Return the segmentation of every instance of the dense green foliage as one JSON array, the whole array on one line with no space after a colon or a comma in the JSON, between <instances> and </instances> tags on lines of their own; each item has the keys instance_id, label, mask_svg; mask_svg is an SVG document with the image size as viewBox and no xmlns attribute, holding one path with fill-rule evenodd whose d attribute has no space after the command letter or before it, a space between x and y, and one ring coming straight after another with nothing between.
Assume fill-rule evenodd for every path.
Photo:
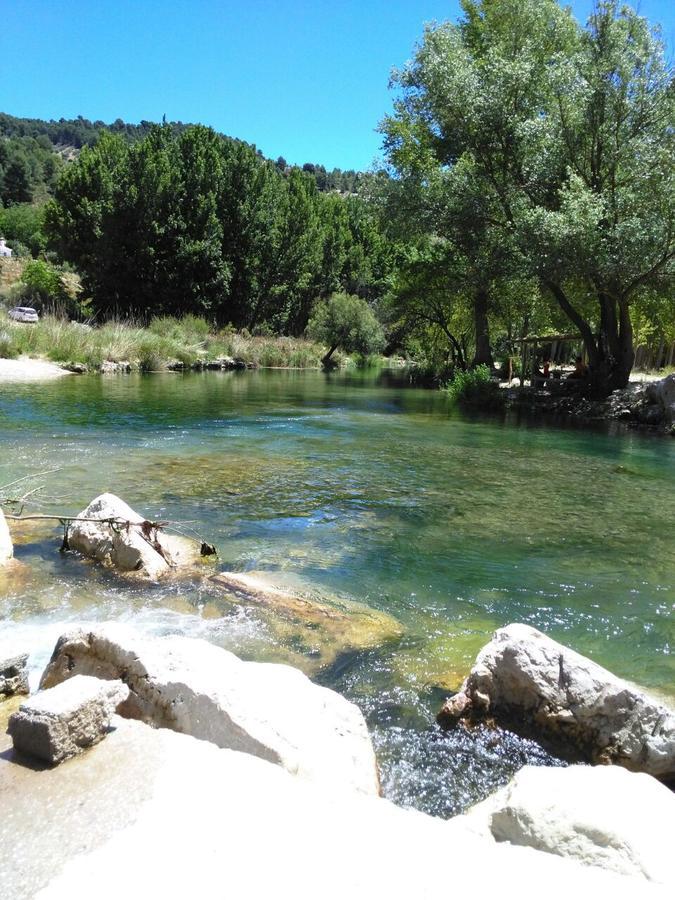
<instances>
[{"instance_id":1,"label":"dense green foliage","mask_svg":"<svg viewBox=\"0 0 675 900\"><path fill-rule=\"evenodd\" d=\"M324 365L328 365L336 350L341 349L349 353L355 352L365 356L379 352L384 348L385 342L383 329L367 302L357 296L338 292L317 306L307 328L308 335L313 339L326 345L328 350L323 359Z\"/></svg>"},{"instance_id":2,"label":"dense green foliage","mask_svg":"<svg viewBox=\"0 0 675 900\"><path fill-rule=\"evenodd\" d=\"M90 309L86 298L82 296L81 285L77 275L63 266L57 266L44 259L31 259L20 266L13 281L4 285L0 290L0 301L7 307L18 305L34 307L41 313L50 313L83 319L89 317Z\"/></svg>"},{"instance_id":3,"label":"dense green foliage","mask_svg":"<svg viewBox=\"0 0 675 900\"><path fill-rule=\"evenodd\" d=\"M62 166L62 160L53 150L48 139L41 136L37 138L27 137L0 138L0 206L11 206L17 204L28 203L45 197L53 187Z\"/></svg>"},{"instance_id":4,"label":"dense green foliage","mask_svg":"<svg viewBox=\"0 0 675 900\"><path fill-rule=\"evenodd\" d=\"M46 238L43 227L44 223L43 219L44 211L43 207L30 204L19 204L10 206L5 209L0 208L0 235L6 238L9 245L17 256L28 255L37 256L46 249Z\"/></svg>"},{"instance_id":5,"label":"dense green foliage","mask_svg":"<svg viewBox=\"0 0 675 900\"><path fill-rule=\"evenodd\" d=\"M393 78L400 92L395 113L383 123L388 156L400 177L392 201L427 247L428 266L421 265L419 252L403 276L400 294L419 294L426 283L435 308L443 306L443 316L432 313L435 330L458 318L457 308L468 309L473 322L474 363L489 362L488 324L505 315L499 298L522 291L542 296L548 308L544 317L554 326L562 318L582 336L590 364L592 389L601 394L626 383L634 360L631 309L640 308L648 294L669 297L675 254L675 155L672 74L664 59L662 46L643 18L613 0L600 3L584 29L553 0L463 0L464 18L460 23L428 27L412 63ZM506 331L530 331L540 303L509 320ZM424 302L415 297L417 319L423 319ZM454 336L446 335L457 356Z\"/></svg>"},{"instance_id":6,"label":"dense green foliage","mask_svg":"<svg viewBox=\"0 0 675 900\"><path fill-rule=\"evenodd\" d=\"M339 346L351 353L381 349L383 338L373 310L386 322L388 351L400 349L439 381L481 366L510 373L520 356L520 339L533 334L576 333L579 342L567 345L568 356L584 347L590 367L589 391L602 395L628 382L636 344L667 347L675 340L675 304L672 299L675 252L675 150L673 73L656 30L619 0L600 1L584 27L554 0L462 0L462 20L427 27L410 65L394 74L395 110L382 124L390 171L376 175L268 161L253 147L200 126L89 122L82 118L47 122L0 115L0 230L17 254L48 259L62 285L69 265L81 275L84 297L99 316L133 316L141 320L189 313L259 334L302 334L306 327L328 347L327 361ZM44 303L57 300L56 282L32 270L20 290Z\"/></svg>"},{"instance_id":7,"label":"dense green foliage","mask_svg":"<svg viewBox=\"0 0 675 900\"><path fill-rule=\"evenodd\" d=\"M5 113L0 113L0 137L13 138L30 138L38 140L45 137L50 145L80 149L87 145L94 145L103 131L107 131L121 135L131 141L143 139L155 126L153 122L142 121L138 124L126 123L119 119L109 125L100 120L92 121L80 116L74 119L47 120L15 117ZM168 125L177 134L189 126L179 122Z\"/></svg>"},{"instance_id":8,"label":"dense green foliage","mask_svg":"<svg viewBox=\"0 0 675 900\"><path fill-rule=\"evenodd\" d=\"M312 177L296 169L285 175L245 144L228 140L199 125L175 135L171 128L157 126L144 139L132 144L105 133L94 147L84 147L78 161L65 170L46 212L46 228L56 253L77 268L98 312L142 316L191 312L251 330L265 326L279 332L299 334L305 329L314 300L342 288L372 299L385 288L392 250L379 233L376 218L362 200L320 194Z\"/></svg>"},{"instance_id":9,"label":"dense green foliage","mask_svg":"<svg viewBox=\"0 0 675 900\"><path fill-rule=\"evenodd\" d=\"M499 391L499 385L492 377L491 369L486 365L482 364L470 370L458 370L447 386L447 393L451 401L460 405L474 406L482 408L487 408L498 404L503 401Z\"/></svg>"},{"instance_id":10,"label":"dense green foliage","mask_svg":"<svg viewBox=\"0 0 675 900\"><path fill-rule=\"evenodd\" d=\"M62 152L78 151L86 146L92 146L97 143L102 133L107 132L120 136L127 142L134 142L145 139L157 124L144 120L137 124L127 123L120 119L108 124L100 120L92 121L80 116L75 119L46 120L14 117L5 113L0 113L0 147L5 138L25 148L25 152L29 157L34 153L54 150ZM352 194L358 193L364 182L364 174L353 170L327 169L323 165L305 162L301 170L313 176L320 192L338 192ZM163 124L176 136L193 126L179 121ZM282 156L275 161L276 170L287 175L297 167L288 164ZM44 183L49 187L53 187L53 179L45 172ZM50 165L58 166L62 158L57 155ZM43 159L36 161L38 166L45 163ZM37 165L33 159L31 165Z\"/></svg>"}]
</instances>

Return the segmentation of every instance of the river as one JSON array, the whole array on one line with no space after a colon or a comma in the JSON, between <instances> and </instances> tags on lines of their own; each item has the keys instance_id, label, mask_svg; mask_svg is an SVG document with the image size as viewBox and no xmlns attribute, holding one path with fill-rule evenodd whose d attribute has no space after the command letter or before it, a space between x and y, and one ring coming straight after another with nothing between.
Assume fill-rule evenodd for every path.
<instances>
[{"instance_id":1,"label":"river","mask_svg":"<svg viewBox=\"0 0 675 900\"><path fill-rule=\"evenodd\" d=\"M218 569L261 572L272 582L326 601L353 600L396 618L403 634L371 648L340 653L322 666L315 647L255 608L229 602L203 578L152 585L124 581L59 549L61 528L45 522L17 528L16 556L25 566L20 575L0 575L0 637L29 647L34 682L64 628L92 620L122 619L151 634L178 633L205 638L250 659L291 661L361 705L373 734L387 797L447 817L486 795L525 762L554 763L537 745L503 732L441 734L433 718L447 692L457 687L475 655L497 627L513 621L530 623L630 680L675 696L675 441L626 432L618 435L495 419L475 420L449 409L443 393L393 385L382 375L278 371L259 372L70 377L40 384L0 384L0 486L35 471L48 473L31 483L42 511L75 514L101 491L111 490L149 518L185 522L219 548Z\"/></svg>"}]
</instances>

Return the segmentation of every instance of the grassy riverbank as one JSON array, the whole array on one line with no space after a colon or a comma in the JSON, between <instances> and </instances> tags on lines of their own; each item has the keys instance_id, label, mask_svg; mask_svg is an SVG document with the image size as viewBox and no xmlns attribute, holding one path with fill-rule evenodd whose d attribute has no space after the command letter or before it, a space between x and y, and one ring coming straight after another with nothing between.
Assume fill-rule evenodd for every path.
<instances>
[{"instance_id":1,"label":"grassy riverbank","mask_svg":"<svg viewBox=\"0 0 675 900\"><path fill-rule=\"evenodd\" d=\"M205 320L192 316L181 318L164 317L153 319L146 328L130 322L114 321L98 326L86 325L48 316L43 317L36 325L25 325L12 321L5 312L0 312L0 357L12 359L21 356L44 358L61 364L83 366L93 371L99 370L107 363L122 363L142 371L154 371L169 367L197 368L224 360L224 366L233 365L256 367L319 368L325 349L322 345L299 338L275 336L254 336L229 329L214 331ZM338 356L337 362L344 364L346 358Z\"/></svg>"}]
</instances>

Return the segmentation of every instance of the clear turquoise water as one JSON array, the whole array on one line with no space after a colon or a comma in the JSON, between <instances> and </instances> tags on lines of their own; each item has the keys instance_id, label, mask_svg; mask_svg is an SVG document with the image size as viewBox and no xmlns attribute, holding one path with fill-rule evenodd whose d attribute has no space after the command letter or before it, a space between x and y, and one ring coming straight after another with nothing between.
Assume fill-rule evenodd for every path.
<instances>
[{"instance_id":1,"label":"clear turquoise water","mask_svg":"<svg viewBox=\"0 0 675 900\"><path fill-rule=\"evenodd\" d=\"M510 735L442 736L432 720L442 698L465 674L475 654L495 628L512 621L526 621L626 677L671 696L675 693L675 441L628 433L617 435L499 420L471 420L449 410L442 393L392 386L381 376L262 371L251 373L66 378L45 384L0 384L0 485L36 471L59 469L38 479L42 510L76 513L101 491L112 490L149 517L188 521L220 549L220 568L263 572L275 583L294 586L317 597L354 599L397 618L404 635L372 649L340 654L322 669L302 642L253 608L232 606L202 579L158 585L132 585L58 550L60 529L42 525L17 533L17 558L26 565L21 577L0 580L0 635L31 645L36 673L66 623L121 617L152 633L180 632L205 637L247 657L294 661L324 683L341 690L362 706L375 736L387 794L398 801L447 815L486 793L525 760L548 761L541 750Z\"/></svg>"}]
</instances>

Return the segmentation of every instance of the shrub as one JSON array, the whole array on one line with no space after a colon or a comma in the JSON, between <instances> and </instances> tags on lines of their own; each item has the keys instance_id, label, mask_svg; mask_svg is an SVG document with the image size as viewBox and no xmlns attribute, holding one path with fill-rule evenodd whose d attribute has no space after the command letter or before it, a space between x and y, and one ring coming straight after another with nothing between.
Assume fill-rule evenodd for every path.
<instances>
[{"instance_id":1,"label":"shrub","mask_svg":"<svg viewBox=\"0 0 675 900\"><path fill-rule=\"evenodd\" d=\"M34 296L43 302L59 299L63 293L62 288L60 273L47 262L40 260L33 260L25 266L20 280L33 292Z\"/></svg>"},{"instance_id":2,"label":"shrub","mask_svg":"<svg viewBox=\"0 0 675 900\"><path fill-rule=\"evenodd\" d=\"M18 351L10 333L4 330L0 330L0 358L10 359L14 358L18 355Z\"/></svg>"},{"instance_id":3,"label":"shrub","mask_svg":"<svg viewBox=\"0 0 675 900\"><path fill-rule=\"evenodd\" d=\"M317 306L307 326L308 337L326 344L329 349L323 359L324 365L328 365L334 352L339 348L349 353L355 352L364 355L380 352L385 347L385 339L383 329L367 302L356 296L343 293L334 294L326 301Z\"/></svg>"},{"instance_id":4,"label":"shrub","mask_svg":"<svg viewBox=\"0 0 675 900\"><path fill-rule=\"evenodd\" d=\"M196 344L203 343L209 337L210 327L206 320L188 313L180 319L172 316L166 316L156 317L152 319L148 328L150 332L163 338L168 338L176 341Z\"/></svg>"},{"instance_id":5,"label":"shrub","mask_svg":"<svg viewBox=\"0 0 675 900\"><path fill-rule=\"evenodd\" d=\"M492 379L490 368L486 365L481 365L475 368L464 371L458 370L446 389L451 402L458 404L489 408L500 404L502 399L497 382Z\"/></svg>"}]
</instances>

